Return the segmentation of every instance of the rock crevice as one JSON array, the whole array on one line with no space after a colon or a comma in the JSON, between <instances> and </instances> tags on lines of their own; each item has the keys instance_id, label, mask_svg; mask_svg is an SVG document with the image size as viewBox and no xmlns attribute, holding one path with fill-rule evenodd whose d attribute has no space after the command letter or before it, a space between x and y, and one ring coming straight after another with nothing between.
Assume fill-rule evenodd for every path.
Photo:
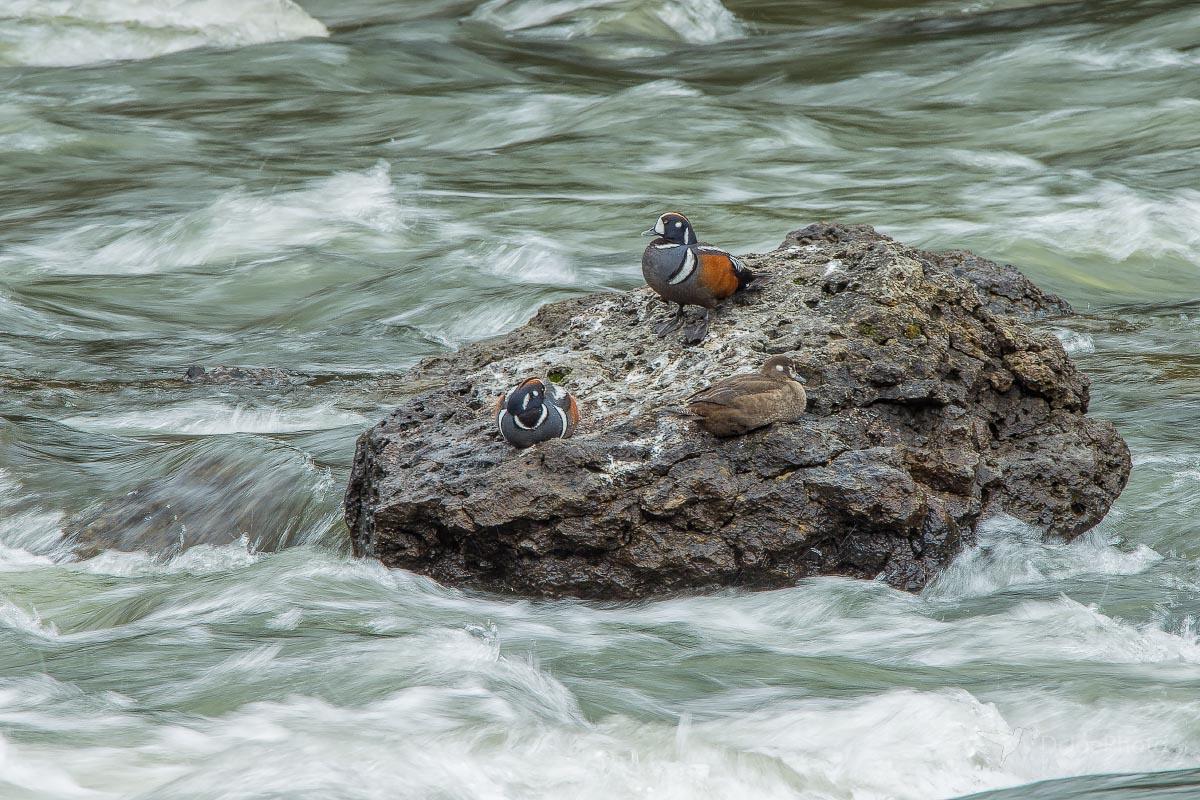
<instances>
[{"instance_id":1,"label":"rock crevice","mask_svg":"<svg viewBox=\"0 0 1200 800\"><path fill-rule=\"evenodd\" d=\"M542 596L630 598L715 586L775 587L818 573L880 578L903 589L917 590L969 540L980 517L1000 510L1069 538L1097 524L1125 485L1130 466L1128 450L1110 423L1086 416L1090 386L1054 337L1029 323L1072 313L1065 301L1042 292L1015 269L962 251L930 253L902 245L864 226L817 224L794 232L774 252L743 257L760 278L744 299L714 316L708 339L697 348L651 335L651 326L670 311L647 290L582 297L544 306L522 329L418 364L421 390L360 438L346 498L346 516L355 552L453 584ZM775 353L787 353L808 380L809 414L725 441L712 438L680 410L684 398L704 385L738 372L751 371ZM495 396L523 376L550 375L579 398L586 418L575 437L516 452L498 439L489 411Z\"/></svg>"}]
</instances>

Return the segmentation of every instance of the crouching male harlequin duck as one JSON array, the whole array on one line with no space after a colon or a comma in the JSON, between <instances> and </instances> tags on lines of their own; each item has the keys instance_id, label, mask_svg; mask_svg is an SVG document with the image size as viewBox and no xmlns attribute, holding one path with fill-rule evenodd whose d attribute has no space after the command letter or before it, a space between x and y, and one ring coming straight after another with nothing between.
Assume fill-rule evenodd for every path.
<instances>
[{"instance_id":1,"label":"crouching male harlequin duck","mask_svg":"<svg viewBox=\"0 0 1200 800\"><path fill-rule=\"evenodd\" d=\"M555 438L568 438L573 434L580 420L579 406L574 396L551 383L536 377L526 379L497 399L494 410L498 430L507 442L517 448L526 448L540 442Z\"/></svg>"},{"instance_id":2,"label":"crouching male harlequin duck","mask_svg":"<svg viewBox=\"0 0 1200 800\"><path fill-rule=\"evenodd\" d=\"M776 422L796 421L806 409L806 393L803 386L804 381L795 371L795 364L784 356L773 356L765 362L758 373L736 375L718 382L692 395L687 402L687 411L700 418L700 424L714 436L723 437L740 435Z\"/></svg>"},{"instance_id":3,"label":"crouching male harlequin duck","mask_svg":"<svg viewBox=\"0 0 1200 800\"><path fill-rule=\"evenodd\" d=\"M691 225L685 216L676 212L669 212L659 217L654 227L642 234L657 236L645 249L642 258L642 271L648 285L665 301L677 303L679 307L674 317L655 329L657 335L664 336L679 327L683 321L684 307L689 304L705 308L702 319L684 329L684 341L692 345L703 340L707 332L710 310L745 287L756 277L740 260L723 250L699 242Z\"/></svg>"}]
</instances>

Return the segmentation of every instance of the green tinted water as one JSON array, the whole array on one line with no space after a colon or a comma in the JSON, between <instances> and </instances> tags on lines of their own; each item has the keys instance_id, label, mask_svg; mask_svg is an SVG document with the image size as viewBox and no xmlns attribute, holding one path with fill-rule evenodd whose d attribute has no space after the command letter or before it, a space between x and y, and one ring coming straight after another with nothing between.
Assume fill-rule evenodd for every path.
<instances>
[{"instance_id":1,"label":"green tinted water","mask_svg":"<svg viewBox=\"0 0 1200 800\"><path fill-rule=\"evenodd\" d=\"M1188 797L1200 762L1200 576L1197 336L1200 332L1200 8L1191 2L973 3L585 0L368 2L151 2L14 0L0 11L0 797L49 798L946 798L1049 779L1128 771L1134 778L1065 780L998 797ZM347 557L339 505L356 434L398 400L397 374L421 357L517 326L544 301L639 283L640 232L665 208L686 210L704 237L737 252L771 249L787 231L821 218L870 223L905 241L1012 261L1086 315L1054 329L1094 381L1093 412L1116 422L1135 453L1131 485L1101 529L1070 545L1046 542L1004 519L920 598L868 583L827 579L768 594L731 593L630 606L519 602L463 594ZM318 384L256 388L188 386L177 380L190 363L275 366L323 377ZM145 546L71 562L62 537L87 527Z\"/></svg>"}]
</instances>

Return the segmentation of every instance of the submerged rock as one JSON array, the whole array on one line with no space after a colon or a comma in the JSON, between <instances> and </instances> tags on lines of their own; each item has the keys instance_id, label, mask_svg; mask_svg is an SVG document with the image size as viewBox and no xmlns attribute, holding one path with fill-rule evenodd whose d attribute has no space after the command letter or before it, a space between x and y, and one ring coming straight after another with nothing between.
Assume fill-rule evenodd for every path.
<instances>
[{"instance_id":1,"label":"submerged rock","mask_svg":"<svg viewBox=\"0 0 1200 800\"><path fill-rule=\"evenodd\" d=\"M207 368L200 365L191 365L186 371L183 378L187 383L211 385L227 385L234 384L280 386L311 383L312 378L282 369L270 367L247 367L219 365Z\"/></svg>"},{"instance_id":2,"label":"submerged rock","mask_svg":"<svg viewBox=\"0 0 1200 800\"><path fill-rule=\"evenodd\" d=\"M163 475L145 481L123 493L102 497L64 524L65 541L78 558L90 558L106 550L139 551L158 557L174 556L197 545L221 546L244 539L248 547L257 551L275 551L312 537L336 524L336 517L330 515L322 479L313 475L307 464L288 448L268 445L254 455L189 449L159 465Z\"/></svg>"},{"instance_id":3,"label":"submerged rock","mask_svg":"<svg viewBox=\"0 0 1200 800\"><path fill-rule=\"evenodd\" d=\"M1053 335L1030 328L1029 320L1072 313L1064 300L1043 293L1016 270L965 252L933 254L902 245L866 227L819 224L794 232L773 252L743 259L761 278L744 302L716 314L704 344L685 348L676 336L656 340L649 329L670 310L646 290L589 296L548 304L525 327L421 363L414 371L425 387L360 437L346 497L346 517L355 552L453 584L542 596L633 598L692 588L720 586L779 587L819 573L878 578L903 589L918 590L965 545L982 515L1002 511L1069 539L1098 523L1124 486L1130 469L1129 451L1111 423L1086 416L1089 385ZM809 413L796 423L778 423L741 437L719 441L679 409L687 395L715 380L754 369L776 352L789 354L808 381ZM548 375L578 396L585 416L576 436L517 452L498 439L490 412L495 395L527 375Z\"/></svg>"}]
</instances>

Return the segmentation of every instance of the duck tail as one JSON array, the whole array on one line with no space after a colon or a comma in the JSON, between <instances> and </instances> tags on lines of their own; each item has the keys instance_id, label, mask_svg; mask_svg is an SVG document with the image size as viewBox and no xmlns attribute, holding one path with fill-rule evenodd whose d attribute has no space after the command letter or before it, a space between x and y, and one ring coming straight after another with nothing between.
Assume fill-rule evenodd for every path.
<instances>
[{"instance_id":1,"label":"duck tail","mask_svg":"<svg viewBox=\"0 0 1200 800\"><path fill-rule=\"evenodd\" d=\"M737 292L743 290L755 280L757 276L739 259L731 256L730 260L733 266L738 282Z\"/></svg>"}]
</instances>

